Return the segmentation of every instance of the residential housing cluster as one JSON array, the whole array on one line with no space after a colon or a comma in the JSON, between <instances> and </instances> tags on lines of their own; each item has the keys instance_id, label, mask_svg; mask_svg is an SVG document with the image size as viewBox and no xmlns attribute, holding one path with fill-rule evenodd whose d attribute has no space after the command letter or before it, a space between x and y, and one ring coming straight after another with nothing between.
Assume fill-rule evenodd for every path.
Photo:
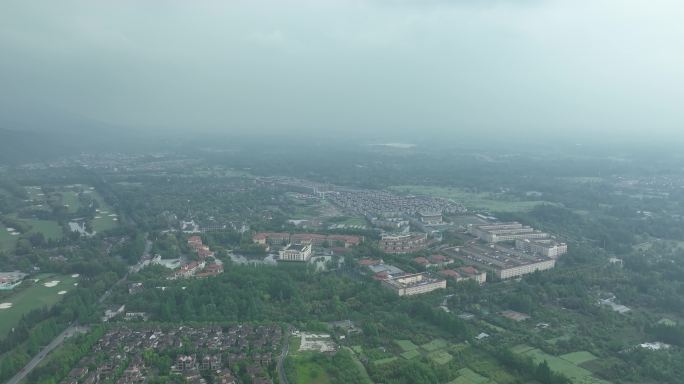
<instances>
[{"instance_id":1,"label":"residential housing cluster","mask_svg":"<svg viewBox=\"0 0 684 384\"><path fill-rule=\"evenodd\" d=\"M369 218L380 217L396 217L407 216L416 217L423 214L436 220L438 215L440 216L445 213L465 213L466 209L463 205L448 199L426 196L400 196L387 191L357 190L338 190L327 194L326 198L334 204L350 212L362 215Z\"/></svg>"},{"instance_id":2,"label":"residential housing cluster","mask_svg":"<svg viewBox=\"0 0 684 384\"><path fill-rule=\"evenodd\" d=\"M278 324L265 325L237 324L229 326L179 326L171 328L159 326L139 327L118 326L107 330L91 349L90 353L81 359L61 383L68 384L82 384L113 383L122 384L151 382L157 375L156 368L148 365L143 357L144 351L153 350L156 354L170 356L172 363L171 374L178 377L187 383L202 384L207 382L203 376L210 376L214 383L233 384L240 382L235 372L245 371L252 383L267 384L272 383L271 373L282 344L282 329Z\"/></svg>"}]
</instances>

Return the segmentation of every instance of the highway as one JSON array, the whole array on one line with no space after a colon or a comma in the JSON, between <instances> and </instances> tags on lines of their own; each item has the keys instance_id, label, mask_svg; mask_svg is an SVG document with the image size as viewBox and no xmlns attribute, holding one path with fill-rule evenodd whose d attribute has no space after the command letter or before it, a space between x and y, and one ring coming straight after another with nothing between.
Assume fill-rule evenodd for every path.
<instances>
[{"instance_id":1,"label":"highway","mask_svg":"<svg viewBox=\"0 0 684 384\"><path fill-rule=\"evenodd\" d=\"M86 333L90 328L86 326L72 325L65 330L54 339L51 343L46 346L35 356L29 362L22 370L9 380L5 384L19 384L42 360L53 350L59 346L68 338L78 333Z\"/></svg>"}]
</instances>

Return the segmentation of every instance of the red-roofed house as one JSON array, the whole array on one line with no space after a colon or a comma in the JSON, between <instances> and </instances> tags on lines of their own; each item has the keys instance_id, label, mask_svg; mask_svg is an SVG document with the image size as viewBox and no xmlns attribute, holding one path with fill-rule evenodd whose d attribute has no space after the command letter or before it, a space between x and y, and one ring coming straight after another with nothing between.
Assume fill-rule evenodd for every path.
<instances>
[{"instance_id":1,"label":"red-roofed house","mask_svg":"<svg viewBox=\"0 0 684 384\"><path fill-rule=\"evenodd\" d=\"M262 244L281 245L286 244L290 242L290 234L288 233L264 232L262 232L254 235L252 239L255 243Z\"/></svg>"},{"instance_id":2,"label":"red-roofed house","mask_svg":"<svg viewBox=\"0 0 684 384\"><path fill-rule=\"evenodd\" d=\"M415 262L425 267L427 267L431 264L429 260L424 257L417 257L413 259Z\"/></svg>"},{"instance_id":3,"label":"red-roofed house","mask_svg":"<svg viewBox=\"0 0 684 384\"><path fill-rule=\"evenodd\" d=\"M362 259L357 263L361 266L366 266L377 265L383 263L383 260L367 259Z\"/></svg>"},{"instance_id":4,"label":"red-roofed house","mask_svg":"<svg viewBox=\"0 0 684 384\"><path fill-rule=\"evenodd\" d=\"M433 264L443 266L453 263L453 260L445 256L441 255L431 255L430 260Z\"/></svg>"},{"instance_id":5,"label":"red-roofed house","mask_svg":"<svg viewBox=\"0 0 684 384\"><path fill-rule=\"evenodd\" d=\"M441 270L440 273L441 275L448 278L452 278L456 280L456 281L460 281L462 278L460 274L456 271L451 269Z\"/></svg>"},{"instance_id":6,"label":"red-roofed house","mask_svg":"<svg viewBox=\"0 0 684 384\"><path fill-rule=\"evenodd\" d=\"M202 240L200 236L191 236L188 240L187 242L190 247L195 248L203 245Z\"/></svg>"},{"instance_id":7,"label":"red-roofed house","mask_svg":"<svg viewBox=\"0 0 684 384\"><path fill-rule=\"evenodd\" d=\"M475 268L471 266L466 266L458 268L458 272L462 275L464 280L473 280L481 284L486 283L486 272L480 272Z\"/></svg>"}]
</instances>

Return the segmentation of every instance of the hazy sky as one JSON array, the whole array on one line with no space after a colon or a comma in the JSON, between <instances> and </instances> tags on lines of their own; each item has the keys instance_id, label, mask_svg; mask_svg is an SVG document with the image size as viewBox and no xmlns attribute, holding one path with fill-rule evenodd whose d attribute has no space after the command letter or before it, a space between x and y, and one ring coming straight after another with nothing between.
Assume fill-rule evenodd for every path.
<instances>
[{"instance_id":1,"label":"hazy sky","mask_svg":"<svg viewBox=\"0 0 684 384\"><path fill-rule=\"evenodd\" d=\"M469 131L602 133L644 132L664 137L684 129L684 2L680 0L434 0L188 1L4 0L0 6L0 100L7 115L10 108L59 110L117 124L183 129L197 129L343 132L412 132L425 134Z\"/></svg>"}]
</instances>

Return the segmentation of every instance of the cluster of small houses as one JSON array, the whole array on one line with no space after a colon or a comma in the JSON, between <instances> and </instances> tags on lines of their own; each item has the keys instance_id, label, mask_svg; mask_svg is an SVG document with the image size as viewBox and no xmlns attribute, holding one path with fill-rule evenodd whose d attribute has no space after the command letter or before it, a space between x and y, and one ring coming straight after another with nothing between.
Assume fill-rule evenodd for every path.
<instances>
[{"instance_id":1,"label":"cluster of small houses","mask_svg":"<svg viewBox=\"0 0 684 384\"><path fill-rule=\"evenodd\" d=\"M144 383L155 377L157 373L155 367L146 365L142 352L153 349L156 353L174 355L171 373L183 378L186 383L199 384L207 383L203 376L212 376L214 384L234 384L238 382L235 372L242 366L253 384L273 383L268 373L274 362L274 356L278 356L282 341L282 328L278 325L260 325L240 324L227 327L214 326L200 327L182 326L168 330L160 327L146 328L115 327L107 331L93 347L90 354L83 358L61 383L68 384L95 384L109 381L118 374L115 383L120 384ZM193 351L204 351L191 353L173 352L187 350L186 341Z\"/></svg>"},{"instance_id":2,"label":"cluster of small houses","mask_svg":"<svg viewBox=\"0 0 684 384\"><path fill-rule=\"evenodd\" d=\"M334 204L346 210L369 217L415 216L423 212L433 212L462 213L466 211L463 205L459 204L447 199L427 196L401 196L385 191L355 190L345 190L326 193L326 198Z\"/></svg>"},{"instance_id":3,"label":"cluster of small houses","mask_svg":"<svg viewBox=\"0 0 684 384\"><path fill-rule=\"evenodd\" d=\"M188 246L197 254L198 259L182 266L174 272L170 279L174 279L194 277L205 277L216 276L223 273L223 264L215 260L209 263L208 258L214 258L215 254L207 245L204 245L200 236L192 236L187 240Z\"/></svg>"}]
</instances>

